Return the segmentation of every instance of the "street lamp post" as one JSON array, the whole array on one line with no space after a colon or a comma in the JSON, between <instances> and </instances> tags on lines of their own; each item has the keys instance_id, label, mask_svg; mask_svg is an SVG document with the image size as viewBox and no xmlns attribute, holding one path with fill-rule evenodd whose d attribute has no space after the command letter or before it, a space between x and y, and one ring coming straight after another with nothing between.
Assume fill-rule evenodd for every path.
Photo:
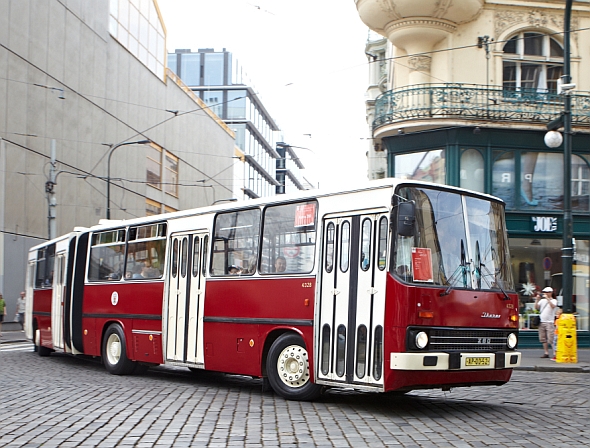
<instances>
[{"instance_id":1,"label":"street lamp post","mask_svg":"<svg viewBox=\"0 0 590 448\"><path fill-rule=\"evenodd\" d=\"M106 203L107 201L106 208L106 218L109 219L111 218L110 207L110 182L111 184L110 168L111 158L114 151L118 148L122 146L136 144L149 144L152 142L149 140L140 140L142 141L125 142L119 143L111 146L108 154L107 167L107 186Z\"/></svg>"},{"instance_id":2,"label":"street lamp post","mask_svg":"<svg viewBox=\"0 0 590 448\"><path fill-rule=\"evenodd\" d=\"M562 88L567 85L567 89L563 90L564 100L564 114L563 118L564 132L564 219L562 256L563 272L562 276L563 282L563 312L570 315L573 311L572 294L573 273L572 275L573 255L573 223L571 207L571 170L572 138L571 125L572 121L571 116L571 98L569 90L573 87L571 83L570 58L570 34L571 12L573 0L566 0L566 5L564 15L564 71Z\"/></svg>"}]
</instances>

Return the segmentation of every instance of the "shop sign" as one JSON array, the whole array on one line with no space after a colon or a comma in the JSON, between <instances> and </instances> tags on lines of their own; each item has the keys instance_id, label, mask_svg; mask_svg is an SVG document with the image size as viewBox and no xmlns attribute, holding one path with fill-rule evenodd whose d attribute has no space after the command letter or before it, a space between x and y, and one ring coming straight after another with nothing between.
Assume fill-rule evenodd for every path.
<instances>
[{"instance_id":1,"label":"shop sign","mask_svg":"<svg viewBox=\"0 0 590 448\"><path fill-rule=\"evenodd\" d=\"M557 232L557 217L531 217L534 232Z\"/></svg>"}]
</instances>

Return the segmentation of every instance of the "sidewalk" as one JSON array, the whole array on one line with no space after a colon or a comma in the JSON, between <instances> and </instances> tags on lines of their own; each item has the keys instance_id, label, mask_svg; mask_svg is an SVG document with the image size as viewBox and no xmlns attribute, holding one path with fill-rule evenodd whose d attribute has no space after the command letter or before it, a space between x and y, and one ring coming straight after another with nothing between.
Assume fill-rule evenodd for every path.
<instances>
[{"instance_id":1,"label":"sidewalk","mask_svg":"<svg viewBox=\"0 0 590 448\"><path fill-rule=\"evenodd\" d=\"M578 363L558 363L548 358L540 358L544 353L543 349L526 349L518 350L522 353L521 366L514 370L543 371L578 372L590 373L590 349L586 348L578 349L577 351Z\"/></svg>"},{"instance_id":2,"label":"sidewalk","mask_svg":"<svg viewBox=\"0 0 590 448\"><path fill-rule=\"evenodd\" d=\"M521 366L514 370L535 371L544 371L590 373L590 348L577 349L578 363L558 363L547 358L541 358L543 351L542 349L526 349L518 350L522 353ZM3 324L2 333L1 344L23 342L27 341L25 333L15 329L6 332Z\"/></svg>"}]
</instances>

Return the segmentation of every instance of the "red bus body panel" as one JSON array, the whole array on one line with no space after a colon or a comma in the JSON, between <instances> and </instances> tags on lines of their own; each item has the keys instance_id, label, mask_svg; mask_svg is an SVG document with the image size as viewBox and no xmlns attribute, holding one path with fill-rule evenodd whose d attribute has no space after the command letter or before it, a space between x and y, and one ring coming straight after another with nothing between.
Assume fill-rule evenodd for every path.
<instances>
[{"instance_id":1,"label":"red bus body panel","mask_svg":"<svg viewBox=\"0 0 590 448\"><path fill-rule=\"evenodd\" d=\"M34 290L33 301L33 317L37 322L37 327L40 333L41 345L48 348L53 348L51 311L52 309L52 291L51 287L46 289L40 289Z\"/></svg>"},{"instance_id":2,"label":"red bus body panel","mask_svg":"<svg viewBox=\"0 0 590 448\"><path fill-rule=\"evenodd\" d=\"M313 355L313 330L315 277L279 278L254 278L208 280L205 295L204 326L205 369L256 376L261 376L265 341L271 331L279 329L294 330L301 334L312 359Z\"/></svg>"},{"instance_id":3,"label":"red bus body panel","mask_svg":"<svg viewBox=\"0 0 590 448\"><path fill-rule=\"evenodd\" d=\"M150 282L119 282L95 284L86 284L84 291L83 316L84 353L89 355L100 356L101 341L104 331L110 323L119 322L125 333L129 359L154 363L163 363L162 348L162 302L164 286L164 281ZM147 333L133 333L133 330L138 330Z\"/></svg>"}]
</instances>

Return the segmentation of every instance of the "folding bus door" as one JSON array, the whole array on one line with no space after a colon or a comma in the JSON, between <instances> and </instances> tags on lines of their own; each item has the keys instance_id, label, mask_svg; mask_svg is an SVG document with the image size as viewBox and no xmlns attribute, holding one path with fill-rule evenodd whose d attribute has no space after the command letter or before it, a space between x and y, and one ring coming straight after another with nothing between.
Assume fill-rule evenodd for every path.
<instances>
[{"instance_id":1,"label":"folding bus door","mask_svg":"<svg viewBox=\"0 0 590 448\"><path fill-rule=\"evenodd\" d=\"M320 380L378 387L383 384L383 356L382 347L385 301L388 220L386 213L375 213L328 217L324 219L322 270L320 297L320 316L318 361L316 365Z\"/></svg>"},{"instance_id":2,"label":"folding bus door","mask_svg":"<svg viewBox=\"0 0 590 448\"><path fill-rule=\"evenodd\" d=\"M64 309L65 289L66 267L66 252L57 253L56 255L54 267L54 273L52 289L52 305L51 309L52 341L54 349L64 349Z\"/></svg>"},{"instance_id":3,"label":"folding bus door","mask_svg":"<svg viewBox=\"0 0 590 448\"><path fill-rule=\"evenodd\" d=\"M202 339L203 302L205 286L205 265L208 237L207 232L176 233L171 236L169 272L169 283L167 299L165 303L167 319L166 334L166 360L172 362L179 362L191 364L203 364Z\"/></svg>"}]
</instances>

